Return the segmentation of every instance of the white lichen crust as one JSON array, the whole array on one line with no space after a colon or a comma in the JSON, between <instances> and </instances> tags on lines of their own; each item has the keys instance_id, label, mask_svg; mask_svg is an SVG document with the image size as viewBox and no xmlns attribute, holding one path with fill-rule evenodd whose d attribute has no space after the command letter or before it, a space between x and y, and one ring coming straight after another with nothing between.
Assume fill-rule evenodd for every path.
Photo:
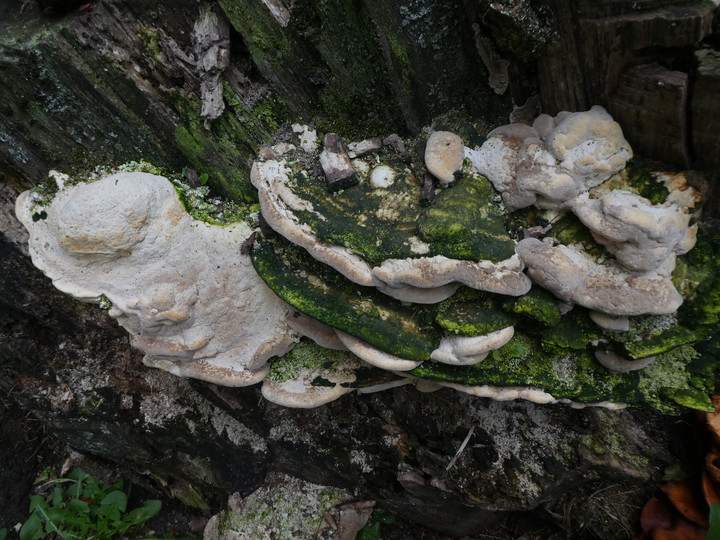
<instances>
[{"instance_id":1,"label":"white lichen crust","mask_svg":"<svg viewBox=\"0 0 720 540\"><path fill-rule=\"evenodd\" d=\"M240 253L239 247L253 230L244 222L221 228L194 220L185 211L172 184L164 177L138 172L114 174L92 183L66 187L43 210L48 218L34 221L33 216L38 210L30 192L22 193L16 204L16 214L30 233L30 251L33 263L52 279L58 289L86 302L98 302L101 297L112 303L109 312L130 334L132 344L145 352L144 363L178 375L202 379L228 386L243 386L260 382L267 372L266 360L289 351L294 342L291 331L283 321L288 308L264 283L255 272L248 256Z\"/></svg>"}]
</instances>

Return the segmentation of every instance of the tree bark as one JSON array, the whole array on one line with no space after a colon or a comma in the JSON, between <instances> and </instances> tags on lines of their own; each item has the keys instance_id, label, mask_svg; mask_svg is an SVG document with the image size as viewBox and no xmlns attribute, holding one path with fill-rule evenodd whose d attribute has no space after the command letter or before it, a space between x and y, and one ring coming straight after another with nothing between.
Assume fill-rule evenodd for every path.
<instances>
[{"instance_id":1,"label":"tree bark","mask_svg":"<svg viewBox=\"0 0 720 540\"><path fill-rule=\"evenodd\" d=\"M516 118L603 105L613 112L637 152L682 168L700 168L711 185L720 181L718 8L710 2L515 0L502 2L421 0L405 3L378 0L327 2L323 0L101 1L83 7L77 2L32 3L14 0L0 7L0 276L0 389L69 446L147 475L186 504L215 513L233 491L246 496L261 485L268 471L280 471L317 483L358 490L358 496L374 499L404 518L450 535L473 534L491 526L510 512L528 511L577 497L585 509L570 527L581 530L580 519L593 519L600 538L621 538L625 532L615 521L602 523L586 486L602 489L619 484L633 492L623 511L631 514L662 480L664 471L686 463L695 448L679 442L691 438L678 419L643 410L615 412L469 398L446 389L429 395L402 389L371 395L352 395L313 411L285 409L262 401L257 388L230 389L178 378L141 366L141 354L129 347L126 335L98 308L77 303L58 292L29 262L25 231L13 215L14 198L22 190L42 182L51 168L82 175L96 166L142 159L176 170L186 166L208 174L213 191L226 197L254 201L248 165L280 126L301 120L348 137L413 135L442 115L459 114L489 129ZM195 24L209 11L228 24L226 47L229 61L200 65L205 53ZM211 95L223 98L217 118L200 114ZM452 467L447 468L472 426L475 433ZM718 213L714 193L708 193L707 213Z\"/></svg>"}]
</instances>

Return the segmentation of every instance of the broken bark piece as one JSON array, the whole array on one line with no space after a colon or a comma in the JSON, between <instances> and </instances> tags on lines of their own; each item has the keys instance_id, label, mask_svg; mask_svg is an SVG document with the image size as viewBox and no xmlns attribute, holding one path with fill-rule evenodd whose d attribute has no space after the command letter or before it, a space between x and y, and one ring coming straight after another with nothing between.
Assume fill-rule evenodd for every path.
<instances>
[{"instance_id":1,"label":"broken bark piece","mask_svg":"<svg viewBox=\"0 0 720 540\"><path fill-rule=\"evenodd\" d=\"M360 180L356 174L349 157L342 144L340 137L334 133L327 133L324 139L324 148L320 156L320 162L326 177L328 191L332 193L351 187L358 184Z\"/></svg>"}]
</instances>

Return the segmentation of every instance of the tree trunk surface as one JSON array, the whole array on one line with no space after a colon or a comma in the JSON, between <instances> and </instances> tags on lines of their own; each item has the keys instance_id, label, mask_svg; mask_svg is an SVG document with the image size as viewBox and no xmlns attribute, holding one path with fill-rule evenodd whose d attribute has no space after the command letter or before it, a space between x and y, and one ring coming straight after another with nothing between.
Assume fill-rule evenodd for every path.
<instances>
[{"instance_id":1,"label":"tree trunk surface","mask_svg":"<svg viewBox=\"0 0 720 540\"><path fill-rule=\"evenodd\" d=\"M516 0L500 2L381 1L264 0L172 1L27 2L10 0L0 6L0 383L2 394L38 419L53 435L75 449L149 477L172 496L207 513L218 513L233 492L248 497L273 472L347 490L360 499L373 500L403 519L448 535L468 535L490 530L510 514L573 505L566 526L572 538L627 538L636 526L639 508L670 471L689 466L697 450L690 422L644 410L612 411L475 398L446 389L427 394L401 388L370 395L352 394L323 407L308 410L283 408L263 400L258 388L224 388L146 368L121 329L103 311L62 295L29 261L26 232L14 216L14 200L20 191L41 183L51 169L81 175L96 166L143 159L176 170L187 166L209 175L212 191L229 198L254 201L248 170L258 150L283 125L300 121L359 140L366 136L413 135L442 115L459 114L491 129L508 121L604 105L619 122L636 153L679 168L697 170L706 180L707 213L718 214L714 186L720 179L720 38L718 8L711 2ZM615 501L625 522L605 518L607 500ZM209 23L217 38L202 37Z\"/></svg>"}]
</instances>

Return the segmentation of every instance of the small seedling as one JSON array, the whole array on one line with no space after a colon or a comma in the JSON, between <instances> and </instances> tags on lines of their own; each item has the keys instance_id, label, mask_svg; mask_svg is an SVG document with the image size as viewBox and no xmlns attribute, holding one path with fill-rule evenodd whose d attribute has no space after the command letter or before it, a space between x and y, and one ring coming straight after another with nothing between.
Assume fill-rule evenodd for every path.
<instances>
[{"instance_id":1,"label":"small seedling","mask_svg":"<svg viewBox=\"0 0 720 540\"><path fill-rule=\"evenodd\" d=\"M158 500L145 501L142 507L127 512L128 496L123 490L122 480L107 486L99 482L79 468L69 474L67 478L52 480L50 484L57 484L50 495L46 497L36 495L31 498L30 507L30 515L19 531L20 540L39 540L52 533L65 540L77 539L92 540L110 539L124 533L130 528L143 524L152 517L159 513L162 503Z\"/></svg>"}]
</instances>

